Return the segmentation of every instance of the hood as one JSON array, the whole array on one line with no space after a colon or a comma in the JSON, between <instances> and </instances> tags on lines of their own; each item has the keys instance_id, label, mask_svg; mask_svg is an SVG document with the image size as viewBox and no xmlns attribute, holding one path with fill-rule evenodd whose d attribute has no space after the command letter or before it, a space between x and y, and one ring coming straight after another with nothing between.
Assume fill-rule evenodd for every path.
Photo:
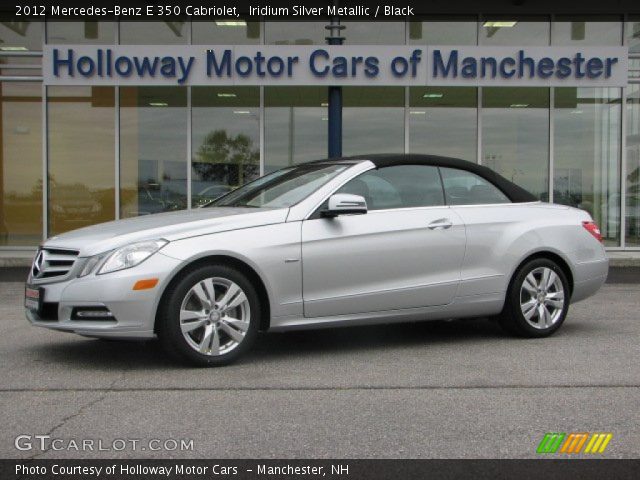
<instances>
[{"instance_id":1,"label":"hood","mask_svg":"<svg viewBox=\"0 0 640 480\"><path fill-rule=\"evenodd\" d=\"M80 256L89 256L101 253L135 242L163 238L170 241L207 234L285 222L289 208L272 209L268 208L248 208L210 207L181 211L155 214L108 222L87 227L72 231L49 238L43 245L47 247L80 250Z\"/></svg>"}]
</instances>

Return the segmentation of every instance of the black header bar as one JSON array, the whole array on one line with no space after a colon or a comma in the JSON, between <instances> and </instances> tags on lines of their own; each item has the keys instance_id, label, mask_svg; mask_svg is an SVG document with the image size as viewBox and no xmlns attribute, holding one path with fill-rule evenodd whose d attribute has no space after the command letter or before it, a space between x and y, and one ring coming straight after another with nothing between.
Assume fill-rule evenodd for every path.
<instances>
[{"instance_id":1,"label":"black header bar","mask_svg":"<svg viewBox=\"0 0 640 480\"><path fill-rule=\"evenodd\" d=\"M388 479L400 480L423 479L435 480L454 479L494 480L505 479L543 479L547 480L562 479L600 480L614 478L618 480L636 479L640 466L640 460L615 460L565 459L559 460L543 458L526 460L313 460L298 459L264 460L259 459L219 460L0 460L0 477L4 480L78 480L93 479L100 480L141 479L240 480L271 479L377 480Z\"/></svg>"},{"instance_id":2,"label":"black header bar","mask_svg":"<svg viewBox=\"0 0 640 480\"><path fill-rule=\"evenodd\" d=\"M223 0L194 2L189 0L169 0L145 2L137 0L118 1L92 0L15 0L0 6L0 16L29 20L48 18L63 20L99 20L114 19L138 21L148 20L159 21L178 18L208 21L212 19L237 18L252 20L290 21L321 20L336 16L346 21L401 21L441 15L453 16L480 15L484 17L493 16L580 15L640 15L640 0L618 0L614 2L603 0L583 0L579 2L563 0L487 0L481 1L461 0L453 1L431 0L335 0L302 0L293 2L282 0L253 1L249 0Z\"/></svg>"}]
</instances>

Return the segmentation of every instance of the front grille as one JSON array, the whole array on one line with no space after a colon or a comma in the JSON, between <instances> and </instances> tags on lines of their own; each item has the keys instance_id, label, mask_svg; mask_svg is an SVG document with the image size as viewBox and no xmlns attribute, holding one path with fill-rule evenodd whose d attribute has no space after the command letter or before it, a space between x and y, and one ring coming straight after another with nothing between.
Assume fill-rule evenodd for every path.
<instances>
[{"instance_id":1,"label":"front grille","mask_svg":"<svg viewBox=\"0 0 640 480\"><path fill-rule=\"evenodd\" d=\"M79 254L79 251L45 247L40 249L37 253L32 266L31 273L33 278L37 280L42 279L46 279L66 276L72 268Z\"/></svg>"}]
</instances>

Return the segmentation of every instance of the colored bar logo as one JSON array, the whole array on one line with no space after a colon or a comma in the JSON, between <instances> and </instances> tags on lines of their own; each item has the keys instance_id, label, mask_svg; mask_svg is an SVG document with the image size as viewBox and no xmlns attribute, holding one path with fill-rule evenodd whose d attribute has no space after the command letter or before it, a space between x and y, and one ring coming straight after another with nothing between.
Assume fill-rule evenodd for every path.
<instances>
[{"instance_id":1,"label":"colored bar logo","mask_svg":"<svg viewBox=\"0 0 640 480\"><path fill-rule=\"evenodd\" d=\"M537 449L537 454L547 454L562 453L567 454L590 453L588 454L604 453L612 438L612 433L593 433L585 432L561 433L551 432L545 434Z\"/></svg>"}]
</instances>

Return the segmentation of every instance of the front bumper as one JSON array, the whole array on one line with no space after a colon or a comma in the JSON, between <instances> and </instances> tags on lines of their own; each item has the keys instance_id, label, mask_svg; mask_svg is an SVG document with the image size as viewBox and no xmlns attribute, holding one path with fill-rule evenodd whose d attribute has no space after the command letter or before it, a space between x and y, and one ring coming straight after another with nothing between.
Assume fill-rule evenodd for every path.
<instances>
[{"instance_id":1,"label":"front bumper","mask_svg":"<svg viewBox=\"0 0 640 480\"><path fill-rule=\"evenodd\" d=\"M158 252L138 266L117 272L100 275L92 274L82 278L73 278L65 281L52 283L42 283L37 286L44 287L44 304L57 310L57 316L52 319L39 317L36 312L26 309L26 316L32 325L57 330L71 332L86 336L120 338L149 338L154 336L155 313L162 293L175 272L180 268L182 262ZM79 307L106 307L113 315L112 319L99 320L83 319L72 319L73 309ZM154 288L146 290L133 290L133 285L140 279L158 278L159 282Z\"/></svg>"}]
</instances>

